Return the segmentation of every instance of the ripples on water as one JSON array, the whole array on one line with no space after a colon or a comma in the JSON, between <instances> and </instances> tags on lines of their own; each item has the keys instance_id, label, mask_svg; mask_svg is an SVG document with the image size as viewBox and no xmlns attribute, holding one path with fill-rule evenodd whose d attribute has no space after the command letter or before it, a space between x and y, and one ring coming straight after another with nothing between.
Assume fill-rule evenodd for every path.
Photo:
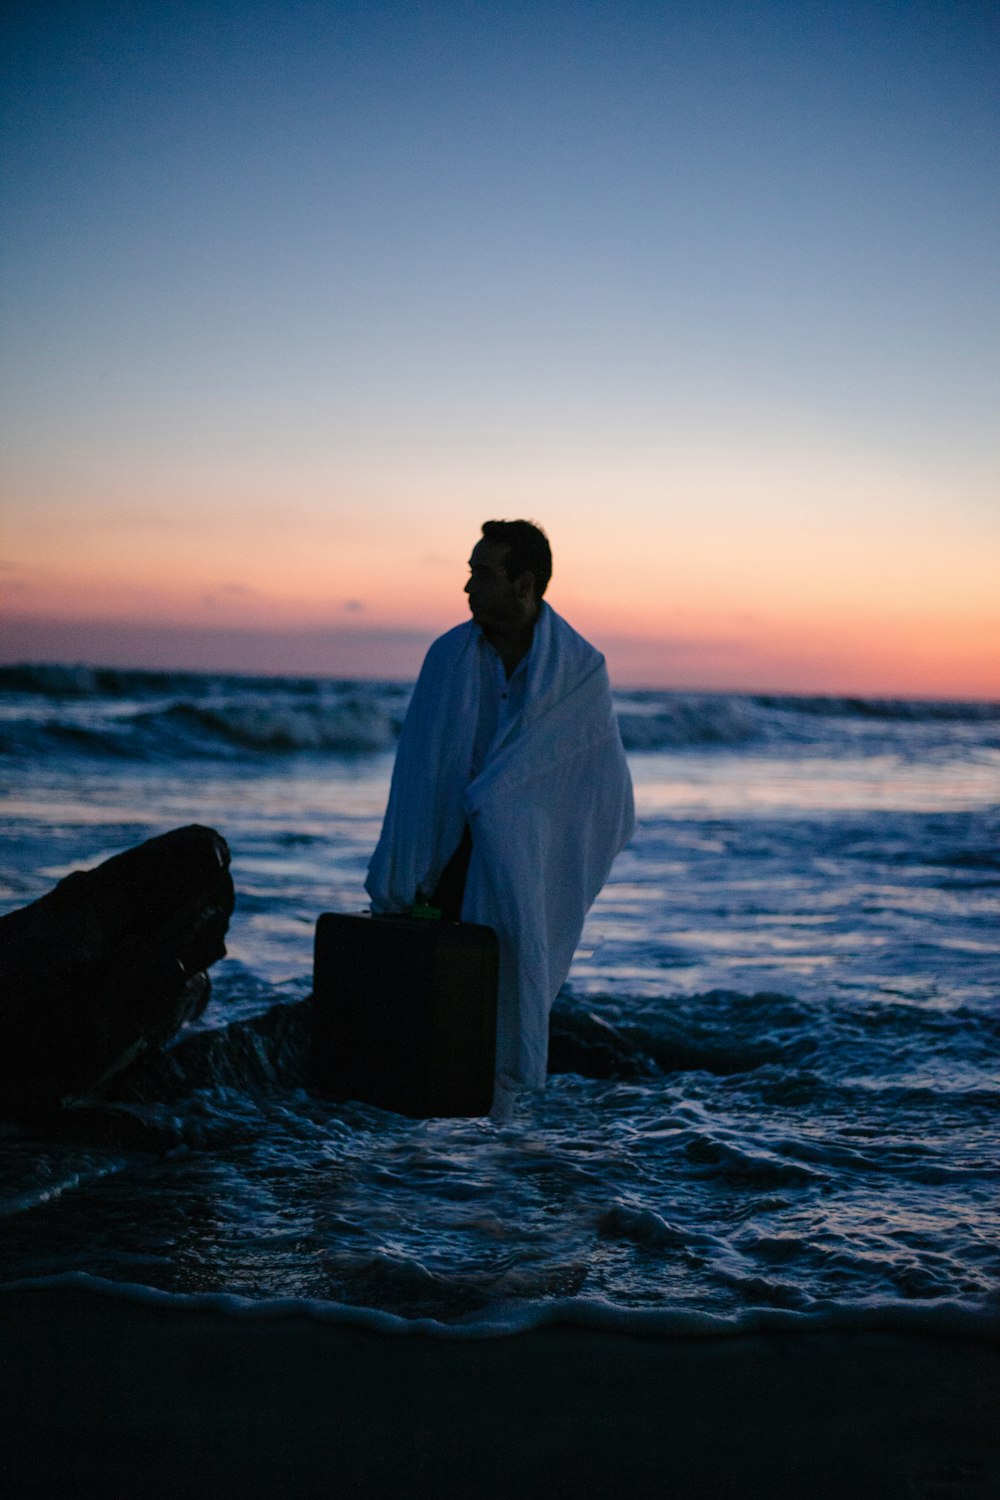
<instances>
[{"instance_id":1,"label":"ripples on water","mask_svg":"<svg viewBox=\"0 0 1000 1500\"><path fill-rule=\"evenodd\" d=\"M109 1149L7 1129L2 1184L6 1278L77 1270L169 1290L311 1297L460 1322L501 1306L573 1297L620 1306L736 1313L752 1308L809 1310L889 1298L931 1304L944 1297L986 1310L997 1282L998 930L1000 761L996 718L819 709L785 700L702 699L633 695L632 754L640 827L593 912L558 1012L564 1028L591 1027L614 1038L618 1077L559 1073L504 1126L487 1121L411 1121L358 1105L337 1105L272 1081L210 1077L174 1097L131 1107L162 1134L167 1152ZM351 754L267 748L267 690L256 686L250 707L231 683L216 683L215 719L265 745L150 751L150 721L193 734L189 716L120 695L57 702L12 696L6 705L5 909L37 897L64 873L172 826L196 820L220 828L231 845L239 903L203 1029L259 1023L266 1054L268 1011L307 995L315 914L363 906L362 880L386 798L392 750L376 745ZM351 721L369 735L397 722L406 695L373 687ZM29 750L53 722L92 738L40 760ZM143 754L119 753L141 712ZM285 703L272 723L299 737ZM94 738L111 733L118 750L94 754ZM325 735L333 737L335 700L325 701Z\"/></svg>"}]
</instances>

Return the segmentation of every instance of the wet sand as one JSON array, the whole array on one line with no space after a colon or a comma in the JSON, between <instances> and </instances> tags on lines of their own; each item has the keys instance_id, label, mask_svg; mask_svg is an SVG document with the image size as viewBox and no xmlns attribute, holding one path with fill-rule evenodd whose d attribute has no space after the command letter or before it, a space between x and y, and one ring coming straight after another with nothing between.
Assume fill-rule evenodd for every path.
<instances>
[{"instance_id":1,"label":"wet sand","mask_svg":"<svg viewBox=\"0 0 1000 1500\"><path fill-rule=\"evenodd\" d=\"M153 1305L72 1287L19 1289L0 1294L4 1492L9 1496L335 1496L516 1497L649 1496L715 1500L721 1496L935 1500L983 1500L1000 1495L1000 1346L961 1339L861 1332L655 1338L557 1326L500 1338L465 1340L379 1333L298 1314L248 1318L202 1307Z\"/></svg>"}]
</instances>

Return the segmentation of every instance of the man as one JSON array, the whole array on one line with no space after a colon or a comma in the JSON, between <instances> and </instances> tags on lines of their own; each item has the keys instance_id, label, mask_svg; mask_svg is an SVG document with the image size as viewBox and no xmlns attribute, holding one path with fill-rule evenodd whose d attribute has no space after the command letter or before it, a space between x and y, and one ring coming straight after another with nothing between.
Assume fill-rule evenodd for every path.
<instances>
[{"instance_id":1,"label":"man","mask_svg":"<svg viewBox=\"0 0 1000 1500\"><path fill-rule=\"evenodd\" d=\"M587 911L607 878L613 859L631 835L634 819L631 783L612 706L604 658L549 607L543 598L551 572L551 554L545 532L529 521L487 521L470 558L467 591L472 619L441 636L428 651L402 728L385 820L366 883L375 911L403 911L426 896L450 915L495 928L500 952L495 1106L522 1088L543 1086L547 1074L548 1012L570 966Z\"/></svg>"}]
</instances>

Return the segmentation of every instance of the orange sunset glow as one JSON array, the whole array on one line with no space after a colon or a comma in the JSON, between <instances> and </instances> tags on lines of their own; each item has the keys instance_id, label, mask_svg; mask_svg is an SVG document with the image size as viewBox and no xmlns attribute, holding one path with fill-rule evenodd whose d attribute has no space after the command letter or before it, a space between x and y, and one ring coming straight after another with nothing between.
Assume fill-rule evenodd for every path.
<instances>
[{"instance_id":1,"label":"orange sunset glow","mask_svg":"<svg viewBox=\"0 0 1000 1500\"><path fill-rule=\"evenodd\" d=\"M25 29L24 109L9 128L11 226L5 247L4 464L0 494L0 657L179 667L412 677L431 637L465 616L465 564L484 518L536 518L554 544L553 605L601 647L621 685L989 698L1000 694L1000 445L996 420L997 218L981 141L990 121L972 50L953 78L934 50L933 89L900 132L911 97L832 68L826 93L775 88L788 38L778 26L764 89L737 48L724 91L714 70L729 44L721 32L679 94L641 69L643 22L615 65L589 62L606 111L583 109L591 87L546 77L532 131L521 125L518 71L494 77L473 114L446 90L415 91L396 131L397 88L342 108L326 90L298 117L297 50L278 69L290 113L255 113L254 151L181 71L110 100L67 41ZM651 27L665 68L675 44ZM349 53L328 60L349 85Z\"/></svg>"},{"instance_id":2,"label":"orange sunset glow","mask_svg":"<svg viewBox=\"0 0 1000 1500\"><path fill-rule=\"evenodd\" d=\"M719 480L713 498L684 503L681 475L653 502L654 479L648 476L644 504L604 502L584 489L578 503L565 489L505 509L535 516L548 527L556 558L549 600L606 651L614 678L623 685L818 692L987 697L1000 693L999 623L990 529L980 521L959 529L941 522L927 501L907 507L897 494L850 507L823 493L802 500L777 493L740 507L748 483ZM408 485L408 503L384 495L367 506L290 494L286 507L218 491L205 501L170 504L164 490L145 508L62 506L25 507L8 533L3 579L9 607L3 638L7 658L102 659L111 663L244 669L251 658L260 670L409 677L432 635L465 617L464 568L481 520L504 511L502 498L486 493L478 500L431 496L422 482Z\"/></svg>"}]
</instances>

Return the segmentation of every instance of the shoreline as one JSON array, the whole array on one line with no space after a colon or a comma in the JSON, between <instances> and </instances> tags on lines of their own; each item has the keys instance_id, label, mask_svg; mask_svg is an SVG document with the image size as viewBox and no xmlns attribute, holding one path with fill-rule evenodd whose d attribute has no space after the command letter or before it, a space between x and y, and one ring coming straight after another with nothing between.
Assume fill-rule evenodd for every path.
<instances>
[{"instance_id":1,"label":"shoreline","mask_svg":"<svg viewBox=\"0 0 1000 1500\"><path fill-rule=\"evenodd\" d=\"M1000 1493L1000 1344L955 1335L866 1330L737 1333L721 1337L653 1336L555 1324L495 1339L441 1339L418 1332L403 1337L290 1312L246 1319L198 1302L176 1305L110 1296L77 1285L8 1287L0 1297L0 1405L6 1434L0 1468L10 1497L90 1494L396 1497L663 1496L707 1500L726 1495L844 1500L994 1500Z\"/></svg>"}]
</instances>

